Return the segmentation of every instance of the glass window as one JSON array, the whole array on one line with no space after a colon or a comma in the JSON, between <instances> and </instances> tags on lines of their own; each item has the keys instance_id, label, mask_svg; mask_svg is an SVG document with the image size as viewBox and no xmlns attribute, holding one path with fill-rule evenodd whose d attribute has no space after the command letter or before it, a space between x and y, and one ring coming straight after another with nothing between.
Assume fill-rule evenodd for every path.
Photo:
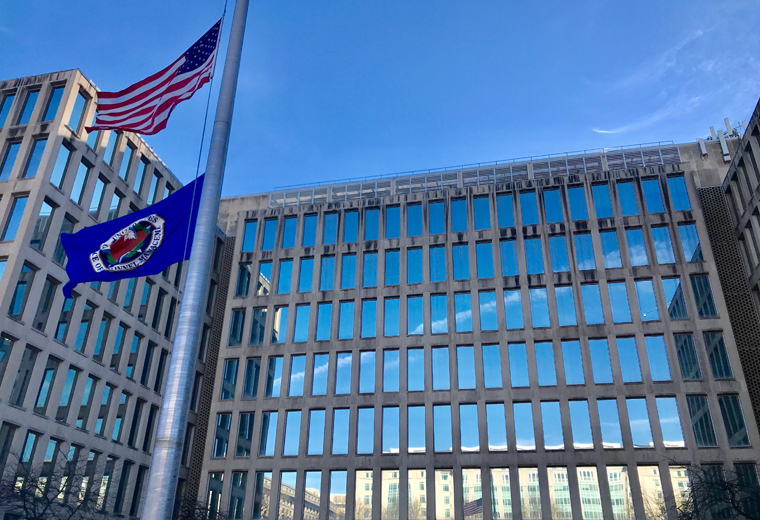
<instances>
[{"instance_id":1,"label":"glass window","mask_svg":"<svg viewBox=\"0 0 760 520\"><path fill-rule=\"evenodd\" d=\"M544 190L543 194L545 211L546 223L551 223L562 222L563 220L562 204L559 189L555 189L551 190Z\"/></svg>"},{"instance_id":2,"label":"glass window","mask_svg":"<svg viewBox=\"0 0 760 520\"><path fill-rule=\"evenodd\" d=\"M569 405L573 443L573 448L577 450L584 449L593 449L594 445L591 427L588 401L584 400L570 400Z\"/></svg>"},{"instance_id":3,"label":"glass window","mask_svg":"<svg viewBox=\"0 0 760 520\"><path fill-rule=\"evenodd\" d=\"M319 291L328 291L333 290L334 286L335 268L335 256L323 256L321 259L320 278Z\"/></svg>"},{"instance_id":4,"label":"glass window","mask_svg":"<svg viewBox=\"0 0 760 520\"><path fill-rule=\"evenodd\" d=\"M85 111L87 100L80 90L80 92L78 92L76 100L69 119L68 126L76 132L78 132Z\"/></svg>"},{"instance_id":5,"label":"glass window","mask_svg":"<svg viewBox=\"0 0 760 520\"><path fill-rule=\"evenodd\" d=\"M579 341L562 341L562 349L566 383L567 385L584 384L585 380L582 358Z\"/></svg>"},{"instance_id":6,"label":"glass window","mask_svg":"<svg viewBox=\"0 0 760 520\"><path fill-rule=\"evenodd\" d=\"M42 202L30 243L31 247L41 251L44 249L45 242L49 229L54 211L54 209L46 200Z\"/></svg>"},{"instance_id":7,"label":"glass window","mask_svg":"<svg viewBox=\"0 0 760 520\"><path fill-rule=\"evenodd\" d=\"M391 453L399 453L399 435L400 431L399 420L399 406L393 406L391 407L383 407L382 412L382 453L390 454Z\"/></svg>"},{"instance_id":8,"label":"glass window","mask_svg":"<svg viewBox=\"0 0 760 520\"><path fill-rule=\"evenodd\" d=\"M660 319L652 280L639 280L634 282L639 305L639 310L642 321L656 321Z\"/></svg>"},{"instance_id":9,"label":"glass window","mask_svg":"<svg viewBox=\"0 0 760 520\"><path fill-rule=\"evenodd\" d=\"M557 384L553 344L550 342L535 343L535 355L537 368L538 382L539 386L554 386Z\"/></svg>"},{"instance_id":10,"label":"glass window","mask_svg":"<svg viewBox=\"0 0 760 520\"><path fill-rule=\"evenodd\" d=\"M273 250L275 246L275 242L277 229L277 219L267 219L264 224L264 234L262 248L264 251Z\"/></svg>"},{"instance_id":11,"label":"glass window","mask_svg":"<svg viewBox=\"0 0 760 520\"><path fill-rule=\"evenodd\" d=\"M311 292L312 286L314 258L302 258L300 262L299 285L298 292Z\"/></svg>"},{"instance_id":12,"label":"glass window","mask_svg":"<svg viewBox=\"0 0 760 520\"><path fill-rule=\"evenodd\" d=\"M345 353L338 353L337 357L337 361L335 385L335 395L351 394L351 379L352 357L352 353L349 352Z\"/></svg>"},{"instance_id":13,"label":"glass window","mask_svg":"<svg viewBox=\"0 0 760 520\"><path fill-rule=\"evenodd\" d=\"M665 300L668 310L668 314L671 320L675 320L688 319L689 317L681 284L680 278L663 278L662 283Z\"/></svg>"},{"instance_id":14,"label":"glass window","mask_svg":"<svg viewBox=\"0 0 760 520\"><path fill-rule=\"evenodd\" d=\"M410 406L407 408L408 414L408 453L425 453L425 406Z\"/></svg>"},{"instance_id":15,"label":"glass window","mask_svg":"<svg viewBox=\"0 0 760 520\"><path fill-rule=\"evenodd\" d=\"M534 467L522 467L518 469L520 500L520 507L523 520L534 520L542 518L541 506L540 489L538 475L538 469Z\"/></svg>"},{"instance_id":16,"label":"glass window","mask_svg":"<svg viewBox=\"0 0 760 520\"><path fill-rule=\"evenodd\" d=\"M295 241L297 229L297 217L286 217L284 220L282 240L282 248L291 248L295 246ZM267 223L272 222L276 222L276 220L268 220ZM276 226L273 232L276 232ZM267 231L265 227L265 236Z\"/></svg>"},{"instance_id":17,"label":"glass window","mask_svg":"<svg viewBox=\"0 0 760 520\"><path fill-rule=\"evenodd\" d=\"M532 328L550 327L549 309L548 306L547 293L545 288L541 288L539 289L530 289L529 291L531 311Z\"/></svg>"},{"instance_id":18,"label":"glass window","mask_svg":"<svg viewBox=\"0 0 760 520\"><path fill-rule=\"evenodd\" d=\"M550 253L551 257L552 269L553 272L570 272L566 238L564 235L558 235L549 237Z\"/></svg>"},{"instance_id":19,"label":"glass window","mask_svg":"<svg viewBox=\"0 0 760 520\"><path fill-rule=\"evenodd\" d=\"M372 454L374 450L374 408L358 408L357 429L357 445L356 454Z\"/></svg>"},{"instance_id":20,"label":"glass window","mask_svg":"<svg viewBox=\"0 0 760 520\"><path fill-rule=\"evenodd\" d=\"M2 241L11 241L15 240L25 208L28 199L25 195L24 197L15 197L12 206L3 235Z\"/></svg>"},{"instance_id":21,"label":"glass window","mask_svg":"<svg viewBox=\"0 0 760 520\"><path fill-rule=\"evenodd\" d=\"M278 417L278 412L262 412L262 418L259 450L258 457L274 457Z\"/></svg>"},{"instance_id":22,"label":"glass window","mask_svg":"<svg viewBox=\"0 0 760 520\"><path fill-rule=\"evenodd\" d=\"M302 246L307 247L314 246L316 242L317 215L306 215L303 220L303 229Z\"/></svg>"},{"instance_id":23,"label":"glass window","mask_svg":"<svg viewBox=\"0 0 760 520\"><path fill-rule=\"evenodd\" d=\"M301 411L287 411L286 414L284 438L283 447L283 456L297 456L299 452L300 429L301 425Z\"/></svg>"},{"instance_id":24,"label":"glass window","mask_svg":"<svg viewBox=\"0 0 760 520\"><path fill-rule=\"evenodd\" d=\"M356 242L358 238L358 211L346 211L344 214L344 218L343 243L349 243Z\"/></svg>"},{"instance_id":25,"label":"glass window","mask_svg":"<svg viewBox=\"0 0 760 520\"><path fill-rule=\"evenodd\" d=\"M272 262L261 262L259 265L259 276L257 281L256 290L256 295L266 295L270 293L271 282L272 278Z\"/></svg>"},{"instance_id":26,"label":"glass window","mask_svg":"<svg viewBox=\"0 0 760 520\"><path fill-rule=\"evenodd\" d=\"M598 284L585 284L581 286L582 298L585 320L587 325L604 323L604 318L602 309L600 292Z\"/></svg>"},{"instance_id":27,"label":"glass window","mask_svg":"<svg viewBox=\"0 0 760 520\"><path fill-rule=\"evenodd\" d=\"M714 318L718 317L717 309L714 300L708 275L691 275L691 283L698 310L698 314L700 318Z\"/></svg>"},{"instance_id":28,"label":"glass window","mask_svg":"<svg viewBox=\"0 0 760 520\"><path fill-rule=\"evenodd\" d=\"M434 446L434 452L451 452L453 449L451 419L451 405L433 405Z\"/></svg>"},{"instance_id":29,"label":"glass window","mask_svg":"<svg viewBox=\"0 0 760 520\"><path fill-rule=\"evenodd\" d=\"M309 421L308 440L307 455L322 455L323 453L325 425L325 410L311 410L309 413ZM316 489L321 488L318 483Z\"/></svg>"},{"instance_id":30,"label":"glass window","mask_svg":"<svg viewBox=\"0 0 760 520\"><path fill-rule=\"evenodd\" d=\"M587 207L586 204L584 186L576 186L567 189L571 217L573 221L584 220L588 219Z\"/></svg>"},{"instance_id":31,"label":"glass window","mask_svg":"<svg viewBox=\"0 0 760 520\"><path fill-rule=\"evenodd\" d=\"M435 202L430 202L428 207L429 209L429 234L440 234L445 233L445 220L444 203L437 201Z\"/></svg>"},{"instance_id":32,"label":"glass window","mask_svg":"<svg viewBox=\"0 0 760 520\"><path fill-rule=\"evenodd\" d=\"M626 229L625 233L630 261L632 266L649 265L642 229Z\"/></svg>"},{"instance_id":33,"label":"glass window","mask_svg":"<svg viewBox=\"0 0 760 520\"><path fill-rule=\"evenodd\" d=\"M446 250L444 246L431 246L429 250L430 260L430 281L435 282L446 281Z\"/></svg>"},{"instance_id":34,"label":"glass window","mask_svg":"<svg viewBox=\"0 0 760 520\"><path fill-rule=\"evenodd\" d=\"M716 437L707 399L707 396L697 395L687 395L686 399L691 421L697 447L717 447L717 442Z\"/></svg>"},{"instance_id":35,"label":"glass window","mask_svg":"<svg viewBox=\"0 0 760 520\"><path fill-rule=\"evenodd\" d=\"M600 518L602 513L600 492L598 479L597 468L594 466L590 467L578 467L576 472L578 477L581 496L585 497L581 501L581 506L582 518ZM613 505L623 501L616 496L613 500ZM615 518L627 518L624 516L617 516L616 514ZM611 485L610 488L617 490L618 488Z\"/></svg>"},{"instance_id":36,"label":"glass window","mask_svg":"<svg viewBox=\"0 0 760 520\"><path fill-rule=\"evenodd\" d=\"M528 451L535 450L535 442L533 421L532 406L530 402L514 402L513 409L516 439L515 439L517 451Z\"/></svg>"},{"instance_id":37,"label":"glass window","mask_svg":"<svg viewBox=\"0 0 760 520\"><path fill-rule=\"evenodd\" d=\"M222 386L220 400L231 400L235 398L235 391L239 359L227 359L224 363ZM121 333L121 326L120 331Z\"/></svg>"},{"instance_id":38,"label":"glass window","mask_svg":"<svg viewBox=\"0 0 760 520\"><path fill-rule=\"evenodd\" d=\"M474 347L470 346L457 347L457 366L458 388L461 389L473 389L476 387L476 383L474 353Z\"/></svg>"},{"instance_id":39,"label":"glass window","mask_svg":"<svg viewBox=\"0 0 760 520\"><path fill-rule=\"evenodd\" d=\"M674 177L668 177L667 180L673 210L677 211L690 210L691 208L690 202L683 176L676 176Z\"/></svg>"},{"instance_id":40,"label":"glass window","mask_svg":"<svg viewBox=\"0 0 760 520\"><path fill-rule=\"evenodd\" d=\"M231 421L231 413L219 413L217 417L215 437L212 453L212 457L217 458L225 458L227 454Z\"/></svg>"},{"instance_id":41,"label":"glass window","mask_svg":"<svg viewBox=\"0 0 760 520\"><path fill-rule=\"evenodd\" d=\"M481 331L492 330L498 330L498 322L496 306L496 297L494 291L483 291L478 294L479 300L480 328Z\"/></svg>"},{"instance_id":42,"label":"glass window","mask_svg":"<svg viewBox=\"0 0 760 520\"><path fill-rule=\"evenodd\" d=\"M71 200L82 206L88 176L90 168L86 163L82 162L79 165L72 189L70 195Z\"/></svg>"},{"instance_id":43,"label":"glass window","mask_svg":"<svg viewBox=\"0 0 760 520\"><path fill-rule=\"evenodd\" d=\"M267 378L265 392L265 397L279 397L280 395L282 379L283 361L283 357L270 357L268 361Z\"/></svg>"},{"instance_id":44,"label":"glass window","mask_svg":"<svg viewBox=\"0 0 760 520\"><path fill-rule=\"evenodd\" d=\"M376 329L377 321L376 317L377 305L377 300L363 300L362 305L361 338L372 338L376 337Z\"/></svg>"},{"instance_id":45,"label":"glass window","mask_svg":"<svg viewBox=\"0 0 760 520\"><path fill-rule=\"evenodd\" d=\"M574 236L575 242L576 255L578 270L595 270L596 267L592 242L591 235L589 234L577 234Z\"/></svg>"},{"instance_id":46,"label":"glass window","mask_svg":"<svg viewBox=\"0 0 760 520\"><path fill-rule=\"evenodd\" d=\"M626 399L633 444L634 448L654 448L653 441L647 408L646 398L628 398Z\"/></svg>"},{"instance_id":47,"label":"glass window","mask_svg":"<svg viewBox=\"0 0 760 520\"><path fill-rule=\"evenodd\" d=\"M480 450L477 404L460 404L459 408L460 430L460 446L462 452L476 452Z\"/></svg>"},{"instance_id":48,"label":"glass window","mask_svg":"<svg viewBox=\"0 0 760 520\"><path fill-rule=\"evenodd\" d=\"M348 409L335 409L333 413L333 433L331 454L336 455L344 455L348 454L349 422L350 410Z\"/></svg>"},{"instance_id":49,"label":"glass window","mask_svg":"<svg viewBox=\"0 0 760 520\"><path fill-rule=\"evenodd\" d=\"M6 94L2 100L2 103L0 103L0 128L2 128L6 121L12 105L15 98L15 94Z\"/></svg>"},{"instance_id":50,"label":"glass window","mask_svg":"<svg viewBox=\"0 0 760 520\"><path fill-rule=\"evenodd\" d=\"M674 334L674 341L680 369L683 380L702 380L702 375L699 364L694 341L692 334Z\"/></svg>"},{"instance_id":51,"label":"glass window","mask_svg":"<svg viewBox=\"0 0 760 520\"><path fill-rule=\"evenodd\" d=\"M407 250L407 284L422 283L423 279L423 252L421 248L411 248ZM398 275L396 275L396 279L398 279Z\"/></svg>"},{"instance_id":52,"label":"glass window","mask_svg":"<svg viewBox=\"0 0 760 520\"><path fill-rule=\"evenodd\" d=\"M453 266L454 274L454 280L464 280L470 278L469 261L469 255L468 244L452 245Z\"/></svg>"},{"instance_id":53,"label":"glass window","mask_svg":"<svg viewBox=\"0 0 760 520\"><path fill-rule=\"evenodd\" d=\"M25 125L30 122L32 113L35 107L39 93L39 89L34 91L30 91L28 92L22 109L19 118L18 125Z\"/></svg>"},{"instance_id":54,"label":"glass window","mask_svg":"<svg viewBox=\"0 0 760 520\"><path fill-rule=\"evenodd\" d=\"M424 332L423 317L423 298L420 296L409 296L407 299L407 335L422 335Z\"/></svg>"},{"instance_id":55,"label":"glass window","mask_svg":"<svg viewBox=\"0 0 760 520\"><path fill-rule=\"evenodd\" d=\"M432 370L433 390L449 390L450 386L449 377L449 358L448 347L435 347L431 349L432 355Z\"/></svg>"},{"instance_id":56,"label":"glass window","mask_svg":"<svg viewBox=\"0 0 760 520\"><path fill-rule=\"evenodd\" d=\"M407 206L407 236L411 237L416 236L422 236L422 204L411 204Z\"/></svg>"},{"instance_id":57,"label":"glass window","mask_svg":"<svg viewBox=\"0 0 760 520\"><path fill-rule=\"evenodd\" d=\"M447 308L446 295L431 295L430 297L431 333L435 334L438 333L448 333Z\"/></svg>"},{"instance_id":58,"label":"glass window","mask_svg":"<svg viewBox=\"0 0 760 520\"><path fill-rule=\"evenodd\" d=\"M472 321L471 298L469 293L460 293L455 295L455 326L456 332L472 332Z\"/></svg>"},{"instance_id":59,"label":"glass window","mask_svg":"<svg viewBox=\"0 0 760 520\"><path fill-rule=\"evenodd\" d=\"M597 403L603 447L606 449L618 449L623 448L622 436L619 417L617 399L598 399Z\"/></svg>"},{"instance_id":60,"label":"glass window","mask_svg":"<svg viewBox=\"0 0 760 520\"><path fill-rule=\"evenodd\" d=\"M608 344L606 339L589 340L589 349L592 365L594 380L595 384L600 384L613 383L613 379Z\"/></svg>"},{"instance_id":61,"label":"glass window","mask_svg":"<svg viewBox=\"0 0 760 520\"><path fill-rule=\"evenodd\" d=\"M597 219L598 218L608 218L613 216L610 193L608 184L597 184L592 187L592 191Z\"/></svg>"},{"instance_id":62,"label":"glass window","mask_svg":"<svg viewBox=\"0 0 760 520\"><path fill-rule=\"evenodd\" d=\"M505 316L507 329L520 329L524 328L524 324L522 308L521 290L517 289L515 290L504 290L504 296Z\"/></svg>"},{"instance_id":63,"label":"glass window","mask_svg":"<svg viewBox=\"0 0 760 520\"><path fill-rule=\"evenodd\" d=\"M24 169L23 178L32 178L36 176L47 141L47 139L35 139L33 142L32 149L29 155L29 158ZM0 170L0 178L3 178L5 174L5 165ZM12 162L8 167L9 169L13 166Z\"/></svg>"},{"instance_id":64,"label":"glass window","mask_svg":"<svg viewBox=\"0 0 760 520\"><path fill-rule=\"evenodd\" d=\"M289 309L286 305L285 307L276 307L273 321L272 336L272 343L284 343L286 339Z\"/></svg>"},{"instance_id":65,"label":"glass window","mask_svg":"<svg viewBox=\"0 0 760 520\"><path fill-rule=\"evenodd\" d=\"M475 230L491 229L490 206L490 202L488 196L476 197L473 200L474 218Z\"/></svg>"},{"instance_id":66,"label":"glass window","mask_svg":"<svg viewBox=\"0 0 760 520\"><path fill-rule=\"evenodd\" d=\"M641 382L642 379L637 348L635 338L631 337L625 338L617 338L617 348L623 382Z\"/></svg>"},{"instance_id":67,"label":"glass window","mask_svg":"<svg viewBox=\"0 0 760 520\"><path fill-rule=\"evenodd\" d=\"M527 271L528 274L539 274L544 272L543 257L542 253L541 240L540 238L533 238L524 240Z\"/></svg>"},{"instance_id":68,"label":"glass window","mask_svg":"<svg viewBox=\"0 0 760 520\"><path fill-rule=\"evenodd\" d=\"M492 248L491 242L484 242L476 244L476 254L477 272L478 278L491 278L494 276L494 272Z\"/></svg>"},{"instance_id":69,"label":"glass window","mask_svg":"<svg viewBox=\"0 0 760 520\"><path fill-rule=\"evenodd\" d=\"M230 322L229 346L239 346L242 342L243 329L245 318L245 309L233 309Z\"/></svg>"},{"instance_id":70,"label":"glass window","mask_svg":"<svg viewBox=\"0 0 760 520\"><path fill-rule=\"evenodd\" d=\"M501 360L500 349L499 345L482 345L482 356L484 380L484 384L485 388L502 388Z\"/></svg>"},{"instance_id":71,"label":"glass window","mask_svg":"<svg viewBox=\"0 0 760 520\"><path fill-rule=\"evenodd\" d=\"M261 366L261 358L250 358L246 360L246 366L244 380L243 399L252 399L257 397L258 391L258 385Z\"/></svg>"},{"instance_id":72,"label":"glass window","mask_svg":"<svg viewBox=\"0 0 760 520\"><path fill-rule=\"evenodd\" d=\"M500 245L501 265L502 276L516 276L518 273L518 266L514 240L501 240L499 244Z\"/></svg>"},{"instance_id":73,"label":"glass window","mask_svg":"<svg viewBox=\"0 0 760 520\"><path fill-rule=\"evenodd\" d=\"M293 260L280 260L280 269L277 294L287 294L291 292L291 286L292 272Z\"/></svg>"},{"instance_id":74,"label":"glass window","mask_svg":"<svg viewBox=\"0 0 760 520\"><path fill-rule=\"evenodd\" d=\"M617 187L621 208L621 212L623 216L634 215L638 214L639 212L634 189L632 182L618 182Z\"/></svg>"},{"instance_id":75,"label":"glass window","mask_svg":"<svg viewBox=\"0 0 760 520\"><path fill-rule=\"evenodd\" d=\"M386 208L385 237L387 239L400 237L400 206L390 206Z\"/></svg>"},{"instance_id":76,"label":"glass window","mask_svg":"<svg viewBox=\"0 0 760 520\"><path fill-rule=\"evenodd\" d=\"M330 340L331 336L332 306L333 307L331 303L324 303L318 305L316 341L326 341Z\"/></svg>"},{"instance_id":77,"label":"glass window","mask_svg":"<svg viewBox=\"0 0 760 520\"><path fill-rule=\"evenodd\" d=\"M324 245L337 244L338 224L338 213L326 213L324 217L324 223L322 243Z\"/></svg>"},{"instance_id":78,"label":"glass window","mask_svg":"<svg viewBox=\"0 0 760 520\"><path fill-rule=\"evenodd\" d=\"M11 172L15 163L21 145L20 141L15 143L9 143L7 146L4 158L0 167L0 181L5 181L9 180Z\"/></svg>"},{"instance_id":79,"label":"glass window","mask_svg":"<svg viewBox=\"0 0 760 520\"><path fill-rule=\"evenodd\" d=\"M344 254L342 257L341 287L341 289L351 289L355 288L356 280L356 254Z\"/></svg>"},{"instance_id":80,"label":"glass window","mask_svg":"<svg viewBox=\"0 0 760 520\"><path fill-rule=\"evenodd\" d=\"M327 391L329 363L329 354L314 354L314 360L311 396L326 395Z\"/></svg>"},{"instance_id":81,"label":"glass window","mask_svg":"<svg viewBox=\"0 0 760 520\"><path fill-rule=\"evenodd\" d=\"M626 323L631 322L631 316L627 288L625 282L610 282L608 285L608 290L610 298L610 305L614 324L615 323Z\"/></svg>"},{"instance_id":82,"label":"glass window","mask_svg":"<svg viewBox=\"0 0 760 520\"><path fill-rule=\"evenodd\" d=\"M486 416L488 447L489 451L508 451L507 437L505 419L505 408L503 403L486 403Z\"/></svg>"},{"instance_id":83,"label":"glass window","mask_svg":"<svg viewBox=\"0 0 760 520\"><path fill-rule=\"evenodd\" d=\"M663 226L661 227L652 227L652 232L657 260L659 264L670 264L675 263L675 258L674 254L669 230L667 226Z\"/></svg>"},{"instance_id":84,"label":"glass window","mask_svg":"<svg viewBox=\"0 0 760 520\"><path fill-rule=\"evenodd\" d=\"M572 286L555 286L555 293L559 326L572 326L577 325L577 321L574 297Z\"/></svg>"},{"instance_id":85,"label":"glass window","mask_svg":"<svg viewBox=\"0 0 760 520\"><path fill-rule=\"evenodd\" d=\"M702 261L704 260L699 241L699 237L695 225L692 224L678 225L682 248L686 262L693 262Z\"/></svg>"},{"instance_id":86,"label":"glass window","mask_svg":"<svg viewBox=\"0 0 760 520\"><path fill-rule=\"evenodd\" d=\"M616 231L609 231L607 232L600 232L600 240L603 256L605 269L622 267L621 257L618 242Z\"/></svg>"},{"instance_id":87,"label":"glass window","mask_svg":"<svg viewBox=\"0 0 760 520\"><path fill-rule=\"evenodd\" d=\"M511 385L513 388L520 387L526 387L530 386L528 366L526 347L526 344L511 344L508 346L509 356L510 375Z\"/></svg>"},{"instance_id":88,"label":"glass window","mask_svg":"<svg viewBox=\"0 0 760 520\"><path fill-rule=\"evenodd\" d=\"M458 200L451 200L451 207L452 232L466 232L468 228L467 221L467 201L463 198Z\"/></svg>"},{"instance_id":89,"label":"glass window","mask_svg":"<svg viewBox=\"0 0 760 520\"><path fill-rule=\"evenodd\" d=\"M642 181L642 189L644 196L648 213L657 213L664 212L663 202L660 191L659 180L657 179L648 179Z\"/></svg>"},{"instance_id":90,"label":"glass window","mask_svg":"<svg viewBox=\"0 0 760 520\"><path fill-rule=\"evenodd\" d=\"M378 270L377 261L377 253L373 252L369 253L365 252L363 256L363 287L377 287L377 274Z\"/></svg>"},{"instance_id":91,"label":"glass window","mask_svg":"<svg viewBox=\"0 0 760 520\"><path fill-rule=\"evenodd\" d=\"M736 447L748 446L750 445L741 407L738 394L724 394L718 396L721 413L729 442L729 446Z\"/></svg>"},{"instance_id":92,"label":"glass window","mask_svg":"<svg viewBox=\"0 0 760 520\"><path fill-rule=\"evenodd\" d=\"M62 144L59 150L51 175L50 182L59 188L62 188L63 182L65 178L65 174L73 153L65 144Z\"/></svg>"},{"instance_id":93,"label":"glass window","mask_svg":"<svg viewBox=\"0 0 760 520\"><path fill-rule=\"evenodd\" d=\"M339 330L338 339L353 339L354 313L354 301L346 301L340 303Z\"/></svg>"},{"instance_id":94,"label":"glass window","mask_svg":"<svg viewBox=\"0 0 760 520\"><path fill-rule=\"evenodd\" d=\"M387 286L399 285L400 281L400 277L399 258L400 254L398 250L386 250L385 255L385 277L384 284ZM420 283L421 281L421 264L420 266Z\"/></svg>"},{"instance_id":95,"label":"glass window","mask_svg":"<svg viewBox=\"0 0 760 520\"><path fill-rule=\"evenodd\" d=\"M677 405L675 397L657 397L656 402L664 446L667 448L681 447L685 447L684 439Z\"/></svg>"},{"instance_id":96,"label":"glass window","mask_svg":"<svg viewBox=\"0 0 760 520\"><path fill-rule=\"evenodd\" d=\"M533 190L529 192L524 192L520 193L520 201L522 221L522 225L538 225L538 215L536 194Z\"/></svg>"},{"instance_id":97,"label":"glass window","mask_svg":"<svg viewBox=\"0 0 760 520\"><path fill-rule=\"evenodd\" d=\"M512 194L499 194L496 198L498 221L498 225L500 228L509 227L514 227L514 215L512 199Z\"/></svg>"},{"instance_id":98,"label":"glass window","mask_svg":"<svg viewBox=\"0 0 760 520\"><path fill-rule=\"evenodd\" d=\"M424 350L421 348L411 348L407 350L407 391L424 391L424 376L425 372L424 355Z\"/></svg>"},{"instance_id":99,"label":"glass window","mask_svg":"<svg viewBox=\"0 0 760 520\"><path fill-rule=\"evenodd\" d=\"M734 378L724 341L722 332L704 332L704 339L706 350L708 355L713 376L717 379L727 379Z\"/></svg>"},{"instance_id":100,"label":"glass window","mask_svg":"<svg viewBox=\"0 0 760 520\"><path fill-rule=\"evenodd\" d=\"M385 306L384 313L384 337L392 337L399 336L400 332L400 298L387 298L383 301Z\"/></svg>"},{"instance_id":101,"label":"glass window","mask_svg":"<svg viewBox=\"0 0 760 520\"><path fill-rule=\"evenodd\" d=\"M378 240L379 236L379 209L375 208L365 210L364 235L364 240Z\"/></svg>"},{"instance_id":102,"label":"glass window","mask_svg":"<svg viewBox=\"0 0 760 520\"><path fill-rule=\"evenodd\" d=\"M294 342L304 342L308 341L309 332L310 304L296 305L296 314L295 327L293 339Z\"/></svg>"},{"instance_id":103,"label":"glass window","mask_svg":"<svg viewBox=\"0 0 760 520\"><path fill-rule=\"evenodd\" d=\"M653 381L671 381L671 376L666 349L663 336L647 336L645 340L651 375Z\"/></svg>"},{"instance_id":104,"label":"glass window","mask_svg":"<svg viewBox=\"0 0 760 520\"><path fill-rule=\"evenodd\" d=\"M375 394L375 352L361 352L359 355L359 394Z\"/></svg>"},{"instance_id":105,"label":"glass window","mask_svg":"<svg viewBox=\"0 0 760 520\"><path fill-rule=\"evenodd\" d=\"M399 350L385 350L383 353L383 392L398 392L400 379L399 370Z\"/></svg>"}]
</instances>

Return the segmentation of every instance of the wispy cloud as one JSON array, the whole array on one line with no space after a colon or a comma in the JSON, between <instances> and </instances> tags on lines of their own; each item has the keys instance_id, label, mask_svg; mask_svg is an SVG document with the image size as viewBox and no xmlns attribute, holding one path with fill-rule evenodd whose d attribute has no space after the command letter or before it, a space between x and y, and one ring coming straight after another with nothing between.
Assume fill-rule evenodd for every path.
<instances>
[{"instance_id":1,"label":"wispy cloud","mask_svg":"<svg viewBox=\"0 0 760 520\"><path fill-rule=\"evenodd\" d=\"M615 128L609 129L593 128L593 132L604 134L617 134L641 129L652 125L658 122L675 116L679 116L692 111L700 105L704 100L704 96L684 97L677 99L663 107L637 120L625 125Z\"/></svg>"}]
</instances>

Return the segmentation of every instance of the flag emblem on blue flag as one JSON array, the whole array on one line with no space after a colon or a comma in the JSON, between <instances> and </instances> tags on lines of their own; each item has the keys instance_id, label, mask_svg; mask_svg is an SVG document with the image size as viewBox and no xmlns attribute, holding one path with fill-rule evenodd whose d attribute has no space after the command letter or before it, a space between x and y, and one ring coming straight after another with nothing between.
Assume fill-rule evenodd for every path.
<instances>
[{"instance_id":1,"label":"flag emblem on blue flag","mask_svg":"<svg viewBox=\"0 0 760 520\"><path fill-rule=\"evenodd\" d=\"M63 288L64 295L69 299L72 290L77 284L94 281L110 281L156 274L175 263L189 259L202 189L204 176L200 177L163 200L144 209L108 222L86 228L74 234L61 234L61 241L68 259L66 267L69 281Z\"/></svg>"}]
</instances>

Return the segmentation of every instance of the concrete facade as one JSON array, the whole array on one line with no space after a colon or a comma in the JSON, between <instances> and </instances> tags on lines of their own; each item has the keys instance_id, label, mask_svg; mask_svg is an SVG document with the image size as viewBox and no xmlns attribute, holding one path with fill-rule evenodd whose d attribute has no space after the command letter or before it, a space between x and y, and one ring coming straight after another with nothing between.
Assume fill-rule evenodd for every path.
<instances>
[{"instance_id":1,"label":"concrete facade","mask_svg":"<svg viewBox=\"0 0 760 520\"><path fill-rule=\"evenodd\" d=\"M673 518L687 481L683 464L756 464L760 440L712 245L713 236L703 206L728 171L718 144L709 142L703 155L696 144L652 147L501 166L289 190L222 200L220 225L235 242L214 393L203 398L211 400L199 494L214 510L227 511L236 518Z\"/></svg>"},{"instance_id":2,"label":"concrete facade","mask_svg":"<svg viewBox=\"0 0 760 520\"><path fill-rule=\"evenodd\" d=\"M71 232L142 209L182 186L179 181L139 136L101 131L88 135L84 128L94 118L96 89L77 69L0 82L0 262L2 273L0 283L0 464L6 478L23 477L24 470L67 457L86 469L89 493L97 493L105 512L125 517L139 517L181 296L184 264L178 264L159 275L120 282L78 285L74 299L65 300L60 289L68 279L64 267L66 259L58 237L62 232ZM188 425L191 442L197 418L193 411ZM196 370L202 375L205 363L200 359ZM183 466L180 477L187 480L188 468ZM206 328L210 328L211 316L205 317Z\"/></svg>"}]
</instances>

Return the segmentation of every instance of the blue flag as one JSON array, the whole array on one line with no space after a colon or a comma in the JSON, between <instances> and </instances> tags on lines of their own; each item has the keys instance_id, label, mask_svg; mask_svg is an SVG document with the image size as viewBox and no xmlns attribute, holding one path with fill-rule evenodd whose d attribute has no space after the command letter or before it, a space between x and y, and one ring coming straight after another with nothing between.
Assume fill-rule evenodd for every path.
<instances>
[{"instance_id":1,"label":"blue flag","mask_svg":"<svg viewBox=\"0 0 760 520\"><path fill-rule=\"evenodd\" d=\"M65 297L70 298L72 290L77 284L94 281L110 281L156 274L175 263L189 259L197 217L204 176L200 175L197 179L166 198L144 209L106 223L89 227L73 234L61 234L61 241L68 258L66 269L69 279L63 290Z\"/></svg>"}]
</instances>

